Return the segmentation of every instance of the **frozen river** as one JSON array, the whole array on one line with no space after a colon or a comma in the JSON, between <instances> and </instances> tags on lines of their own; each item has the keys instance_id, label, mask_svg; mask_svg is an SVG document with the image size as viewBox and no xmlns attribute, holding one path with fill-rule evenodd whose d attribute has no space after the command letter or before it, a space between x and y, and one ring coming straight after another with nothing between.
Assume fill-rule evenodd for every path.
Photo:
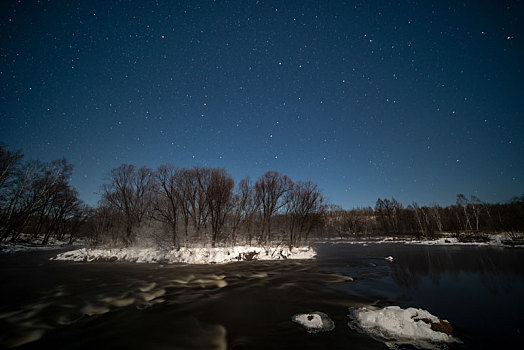
<instances>
[{"instance_id":1,"label":"frozen river","mask_svg":"<svg viewBox=\"0 0 524 350\"><path fill-rule=\"evenodd\" d=\"M348 327L348 307L398 305L403 308L409 307L422 308L451 323L463 344L452 344L450 348L469 349L515 348L523 343L524 319L524 249L462 246L434 246L391 244L319 244L317 260L306 261L248 262L200 266L97 262L91 263L49 261L57 252L51 251L0 255L0 270L2 301L0 308L0 347L15 346L20 349L86 349L109 348L152 349L386 349L386 345ZM325 313L333 320L335 327L332 331L311 334L291 320L292 315L314 311ZM392 262L385 260L389 255L394 258Z\"/></svg>"}]
</instances>

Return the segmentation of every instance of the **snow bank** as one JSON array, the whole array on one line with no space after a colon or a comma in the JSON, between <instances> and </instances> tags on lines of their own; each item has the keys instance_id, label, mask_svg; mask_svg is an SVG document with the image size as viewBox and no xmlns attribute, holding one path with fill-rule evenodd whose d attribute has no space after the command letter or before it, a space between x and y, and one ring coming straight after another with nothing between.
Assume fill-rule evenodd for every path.
<instances>
[{"instance_id":1,"label":"snow bank","mask_svg":"<svg viewBox=\"0 0 524 350\"><path fill-rule=\"evenodd\" d=\"M271 247L271 248L243 246L236 246L234 247L206 248L184 248L169 251L150 248L92 249L85 248L62 253L51 259L56 260L89 261L123 261L145 263L181 263L198 264L225 263L237 261L254 260L275 260L298 259L312 259L317 255L312 247L299 247L290 249L287 247Z\"/></svg>"},{"instance_id":2,"label":"snow bank","mask_svg":"<svg viewBox=\"0 0 524 350\"><path fill-rule=\"evenodd\" d=\"M311 313L294 315L292 318L292 321L304 326L309 333L317 333L323 331L330 331L334 329L334 322L325 314L321 312L316 311Z\"/></svg>"},{"instance_id":3,"label":"snow bank","mask_svg":"<svg viewBox=\"0 0 524 350\"><path fill-rule=\"evenodd\" d=\"M508 234L503 233L499 234L490 234L478 237L479 241L475 241L475 236L471 237L471 241L462 241L448 233L444 233L443 237L432 239L409 239L394 237L387 237L380 239L372 239L372 238L360 240L325 240L318 243L341 244L354 244L366 246L370 244L388 244L393 243L402 244L425 245L451 245L474 246L516 247L524 247L524 236L520 233L515 240Z\"/></svg>"},{"instance_id":4,"label":"snow bank","mask_svg":"<svg viewBox=\"0 0 524 350\"><path fill-rule=\"evenodd\" d=\"M66 247L79 247L85 244L82 240L77 240L71 244L69 242L69 237L63 240L59 240L53 237L51 237L46 245L42 245L42 236L34 237L32 235L24 234L20 234L16 242L6 241L0 243L0 253L9 253L28 252L49 250L58 249Z\"/></svg>"},{"instance_id":5,"label":"snow bank","mask_svg":"<svg viewBox=\"0 0 524 350\"><path fill-rule=\"evenodd\" d=\"M441 320L427 311L420 309L412 308L402 309L397 306L390 306L382 309L375 309L363 307L357 309L353 308L349 308L350 328L363 332L384 343L391 348L404 344L409 344L419 348L429 349L438 348L438 344L456 342L460 341L452 336L452 328L447 321Z\"/></svg>"}]
</instances>

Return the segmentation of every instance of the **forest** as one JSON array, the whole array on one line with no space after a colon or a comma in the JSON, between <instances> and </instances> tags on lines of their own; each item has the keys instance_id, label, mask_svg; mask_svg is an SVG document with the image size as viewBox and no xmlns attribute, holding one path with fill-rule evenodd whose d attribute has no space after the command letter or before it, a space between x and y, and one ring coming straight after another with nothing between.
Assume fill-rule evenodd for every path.
<instances>
[{"instance_id":1,"label":"forest","mask_svg":"<svg viewBox=\"0 0 524 350\"><path fill-rule=\"evenodd\" d=\"M402 236L429 237L444 233L452 233L465 239L482 239L483 234L504 232L511 234L524 231L524 195L503 203L485 203L475 196L456 195L456 204L444 207L437 204L420 206L415 202L405 206L394 198L378 198L375 207L356 208L348 210L326 202L318 185L310 181L296 181L276 171L267 171L254 181L247 177L236 183L226 169L206 167L178 168L172 165L163 165L155 169L124 164L110 170L100 189L101 199L95 207L88 206L79 199L78 193L70 184L73 166L64 159L45 162L30 160L25 162L22 151L9 151L5 145L0 144L0 242L13 242L29 236L46 245L51 238L73 242L80 237L93 246L139 246L150 245L175 248L206 245L211 247L242 244L279 244L294 246L320 239L346 239L379 236Z\"/></svg>"}]
</instances>

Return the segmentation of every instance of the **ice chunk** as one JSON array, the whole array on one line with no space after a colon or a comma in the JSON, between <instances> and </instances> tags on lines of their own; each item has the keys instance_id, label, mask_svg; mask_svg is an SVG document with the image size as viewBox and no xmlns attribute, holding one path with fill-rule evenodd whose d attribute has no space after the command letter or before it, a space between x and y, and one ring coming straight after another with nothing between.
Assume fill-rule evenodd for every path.
<instances>
[{"instance_id":1,"label":"ice chunk","mask_svg":"<svg viewBox=\"0 0 524 350\"><path fill-rule=\"evenodd\" d=\"M315 311L315 312L303 314L298 314L293 316L292 321L304 326L309 333L315 333L323 331L330 331L334 329L334 323L326 314L321 312Z\"/></svg>"},{"instance_id":2,"label":"ice chunk","mask_svg":"<svg viewBox=\"0 0 524 350\"><path fill-rule=\"evenodd\" d=\"M397 306L390 306L380 309L373 309L364 307L360 308L349 308L350 328L367 334L393 348L402 344L410 344L418 348L430 349L437 348L437 344L456 342L460 341L452 336L452 328L447 321L441 320L437 317L422 309L412 308L403 309Z\"/></svg>"}]
</instances>

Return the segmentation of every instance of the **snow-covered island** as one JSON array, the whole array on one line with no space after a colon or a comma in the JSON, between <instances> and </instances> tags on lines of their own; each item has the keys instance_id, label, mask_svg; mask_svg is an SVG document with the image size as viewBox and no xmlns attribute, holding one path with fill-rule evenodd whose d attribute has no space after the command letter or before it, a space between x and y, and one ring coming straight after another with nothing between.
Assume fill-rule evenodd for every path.
<instances>
[{"instance_id":1,"label":"snow-covered island","mask_svg":"<svg viewBox=\"0 0 524 350\"><path fill-rule=\"evenodd\" d=\"M305 246L292 248L280 246L267 247L251 246L235 246L229 247L206 248L204 247L196 248L189 248L183 247L179 249L168 250L164 250L156 248L129 248L107 249L98 248L96 249L84 248L70 251L59 254L51 259L56 260L81 261L91 262L94 261L119 261L145 263L176 263L199 264L213 264L226 263L238 261L267 260L306 259L312 259L316 257L316 251L311 247Z\"/></svg>"},{"instance_id":2,"label":"snow-covered island","mask_svg":"<svg viewBox=\"0 0 524 350\"><path fill-rule=\"evenodd\" d=\"M408 344L417 347L415 348L434 349L441 348L439 344L458 342L461 341L453 336L453 328L446 320L442 320L425 310L411 307L406 309L403 309L397 306L390 306L378 309L371 307L353 308L349 308L349 315L350 321L348 325L353 329L369 335L377 340L382 342L391 348L395 348L400 345Z\"/></svg>"}]
</instances>

